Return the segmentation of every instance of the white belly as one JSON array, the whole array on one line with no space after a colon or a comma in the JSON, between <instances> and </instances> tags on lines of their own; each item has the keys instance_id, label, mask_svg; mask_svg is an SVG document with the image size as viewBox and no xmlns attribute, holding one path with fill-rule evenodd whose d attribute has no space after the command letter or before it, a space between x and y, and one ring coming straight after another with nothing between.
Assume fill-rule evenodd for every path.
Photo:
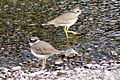
<instances>
[{"instance_id":1,"label":"white belly","mask_svg":"<svg viewBox=\"0 0 120 80\"><path fill-rule=\"evenodd\" d=\"M34 56L38 58L45 59L49 57L51 55L44 55L36 54L31 48L31 52Z\"/></svg>"},{"instance_id":2,"label":"white belly","mask_svg":"<svg viewBox=\"0 0 120 80\"><path fill-rule=\"evenodd\" d=\"M69 23L63 24L58 24L54 23L55 27L61 26L65 26L69 28L71 26L76 23L77 19L77 18L73 20L72 19Z\"/></svg>"}]
</instances>

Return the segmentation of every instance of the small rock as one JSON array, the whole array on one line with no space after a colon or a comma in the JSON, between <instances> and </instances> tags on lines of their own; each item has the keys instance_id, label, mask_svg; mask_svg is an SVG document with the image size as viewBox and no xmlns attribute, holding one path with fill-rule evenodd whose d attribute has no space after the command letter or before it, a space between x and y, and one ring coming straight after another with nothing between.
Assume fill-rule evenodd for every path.
<instances>
[{"instance_id":1,"label":"small rock","mask_svg":"<svg viewBox=\"0 0 120 80\"><path fill-rule=\"evenodd\" d=\"M13 67L12 70L16 71L17 70L21 70L23 68L20 66L15 66L17 67Z\"/></svg>"}]
</instances>

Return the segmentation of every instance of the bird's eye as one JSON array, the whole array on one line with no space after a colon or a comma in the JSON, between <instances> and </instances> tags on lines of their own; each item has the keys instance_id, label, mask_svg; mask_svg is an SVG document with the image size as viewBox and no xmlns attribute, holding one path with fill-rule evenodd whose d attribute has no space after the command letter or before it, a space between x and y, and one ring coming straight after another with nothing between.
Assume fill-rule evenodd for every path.
<instances>
[{"instance_id":1,"label":"bird's eye","mask_svg":"<svg viewBox=\"0 0 120 80\"><path fill-rule=\"evenodd\" d=\"M78 10L77 12L79 12Z\"/></svg>"}]
</instances>

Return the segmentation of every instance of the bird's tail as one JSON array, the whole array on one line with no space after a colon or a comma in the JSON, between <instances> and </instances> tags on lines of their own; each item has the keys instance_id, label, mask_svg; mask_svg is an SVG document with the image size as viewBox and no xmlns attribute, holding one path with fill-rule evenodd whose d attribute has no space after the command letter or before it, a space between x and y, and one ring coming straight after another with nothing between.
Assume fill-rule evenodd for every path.
<instances>
[{"instance_id":1,"label":"bird's tail","mask_svg":"<svg viewBox=\"0 0 120 80\"><path fill-rule=\"evenodd\" d=\"M65 51L59 51L59 50L55 53L58 54L64 54Z\"/></svg>"},{"instance_id":2,"label":"bird's tail","mask_svg":"<svg viewBox=\"0 0 120 80\"><path fill-rule=\"evenodd\" d=\"M48 21L47 23L43 23L42 26L51 25L55 24L54 23L54 20L50 20L52 21Z\"/></svg>"},{"instance_id":3,"label":"bird's tail","mask_svg":"<svg viewBox=\"0 0 120 80\"><path fill-rule=\"evenodd\" d=\"M43 22L42 26L45 26L50 24L44 23Z\"/></svg>"}]
</instances>

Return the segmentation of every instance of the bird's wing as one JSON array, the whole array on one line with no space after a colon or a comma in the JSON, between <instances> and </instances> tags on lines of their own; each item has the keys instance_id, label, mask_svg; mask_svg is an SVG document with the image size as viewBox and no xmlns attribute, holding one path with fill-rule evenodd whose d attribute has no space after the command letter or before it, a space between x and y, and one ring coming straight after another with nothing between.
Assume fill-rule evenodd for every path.
<instances>
[{"instance_id":1,"label":"bird's wing","mask_svg":"<svg viewBox=\"0 0 120 80\"><path fill-rule=\"evenodd\" d=\"M54 48L53 46L46 42L42 41L40 41L36 46L36 48L34 48L36 52L36 53L45 55L48 54L58 54L60 51Z\"/></svg>"},{"instance_id":2,"label":"bird's wing","mask_svg":"<svg viewBox=\"0 0 120 80\"><path fill-rule=\"evenodd\" d=\"M67 13L62 15L61 15L54 19L48 22L48 23L52 23L55 24L53 23L60 24L68 24L72 22L72 21L77 19L77 16L73 13Z\"/></svg>"}]
</instances>

